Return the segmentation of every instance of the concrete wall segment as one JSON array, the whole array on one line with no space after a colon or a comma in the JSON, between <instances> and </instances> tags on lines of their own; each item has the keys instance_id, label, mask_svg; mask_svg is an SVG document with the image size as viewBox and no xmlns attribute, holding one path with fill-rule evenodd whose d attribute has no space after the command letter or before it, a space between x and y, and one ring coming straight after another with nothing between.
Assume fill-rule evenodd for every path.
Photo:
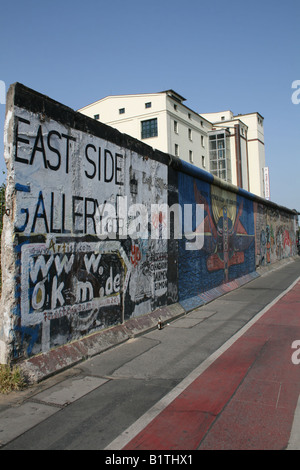
<instances>
[{"instance_id":1,"label":"concrete wall segment","mask_svg":"<svg viewBox=\"0 0 300 470\"><path fill-rule=\"evenodd\" d=\"M61 360L65 352L78 360L88 352L82 345L91 341L88 354L105 348L107 337L109 345L155 327L158 318L168 319L187 310L189 305L196 305L239 285L237 279L249 280L257 267L295 255L295 211L281 207L216 178L204 170L157 150L96 120L89 118L18 83L9 88L6 105L5 140L5 157L7 168L6 214L2 239L2 260L3 286L1 300L0 335L0 362L29 361L35 359L36 366L55 351L59 369L72 362L71 357ZM98 211L107 204L116 207L120 197L128 198L128 203L146 206L150 215L153 204L184 207L184 204L203 204L205 211L201 230L205 233L203 249L187 252L185 239L153 239L150 235L150 224L162 228L163 221L159 214L145 226L145 236L137 238L117 226L115 237L101 237L98 226L104 214ZM123 223L128 228L134 217ZM57 370L53 364L49 370Z\"/></svg>"},{"instance_id":2,"label":"concrete wall segment","mask_svg":"<svg viewBox=\"0 0 300 470\"><path fill-rule=\"evenodd\" d=\"M8 171L8 180L6 196L7 217L3 233L3 268L4 276L2 300L5 304L1 329L5 344L9 346L4 353L1 347L1 357L8 356L14 360L42 353L95 331L125 322L129 318L139 316L165 304L167 300L167 239L163 243L152 239L147 236L141 241L129 236L121 236L119 226L115 237L108 231L104 237L99 229L107 207L114 209L122 198L128 198L128 204L142 205L150 208L152 204L167 204L167 166L160 161L169 159L144 145L105 126L72 111L18 84L10 88L7 117L7 134L6 159ZM132 214L128 213L126 228L130 228ZM137 189L132 194L131 187L133 178Z\"/></svg>"}]
</instances>

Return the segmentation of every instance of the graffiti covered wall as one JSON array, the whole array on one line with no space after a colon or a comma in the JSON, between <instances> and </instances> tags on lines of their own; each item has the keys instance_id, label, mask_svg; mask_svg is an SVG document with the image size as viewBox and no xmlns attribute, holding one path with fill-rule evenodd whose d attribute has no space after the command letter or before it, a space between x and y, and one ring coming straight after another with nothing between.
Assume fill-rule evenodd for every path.
<instances>
[{"instance_id":1,"label":"graffiti covered wall","mask_svg":"<svg viewBox=\"0 0 300 470\"><path fill-rule=\"evenodd\" d=\"M254 205L255 236L256 244L255 253L257 266L263 266L284 258L287 258L296 254L296 220L284 211L276 207L267 206L256 202Z\"/></svg>"},{"instance_id":2,"label":"graffiti covered wall","mask_svg":"<svg viewBox=\"0 0 300 470\"><path fill-rule=\"evenodd\" d=\"M204 206L204 216L193 228L196 232L204 233L204 241L203 248L195 252L184 250L184 240L179 243L179 291L181 300L200 294L249 273L255 271L255 236L253 214L253 202L241 196L204 181L192 176L181 173L179 177L179 197L181 205L190 204L199 204Z\"/></svg>"},{"instance_id":3,"label":"graffiti covered wall","mask_svg":"<svg viewBox=\"0 0 300 470\"><path fill-rule=\"evenodd\" d=\"M219 180L208 173L150 147L111 128L78 113L20 84L14 84L8 92L4 140L7 171L6 211L2 240L2 264L3 282L0 321L0 363L32 356L138 317L165 306L193 298L254 272L256 267L295 255L296 213L263 200ZM174 217L171 224L170 207Z\"/></svg>"},{"instance_id":4,"label":"graffiti covered wall","mask_svg":"<svg viewBox=\"0 0 300 470\"><path fill-rule=\"evenodd\" d=\"M178 176L178 192L179 202L182 207L187 204L202 205L203 209L203 217L197 221L194 215L193 222L193 233L204 233L204 241L202 249L195 252L185 250L185 239L179 241L178 260L179 269L178 276L179 301L188 307L201 305L201 298L212 298L220 293L216 288L248 275L255 274L256 268L270 264L285 258L296 256L297 252L296 243L296 211L292 211L260 198L239 188L223 182L195 168L187 168L186 164L182 162L177 165L180 169ZM193 299L194 303L185 302L189 299ZM211 296L201 294L211 292Z\"/></svg>"},{"instance_id":5,"label":"graffiti covered wall","mask_svg":"<svg viewBox=\"0 0 300 470\"><path fill-rule=\"evenodd\" d=\"M101 137L105 130L96 135L73 123L75 112L70 113L71 118L58 118L66 110L62 107L55 114L55 106L45 98L31 93L31 99L37 108L43 109L48 102L48 113L35 112L34 104L27 107L15 105L18 98L25 101L29 92L17 86L20 95L9 96L6 120L6 159L8 170L7 205L12 217L6 217L4 233L6 258L2 260L5 280L2 296L4 312L1 336L10 341L11 353L15 358L40 353L100 329L122 323L129 318L149 312L167 303L168 241L151 237L148 215L155 226L159 225L159 215L151 208L167 203L167 165Z\"/></svg>"}]
</instances>

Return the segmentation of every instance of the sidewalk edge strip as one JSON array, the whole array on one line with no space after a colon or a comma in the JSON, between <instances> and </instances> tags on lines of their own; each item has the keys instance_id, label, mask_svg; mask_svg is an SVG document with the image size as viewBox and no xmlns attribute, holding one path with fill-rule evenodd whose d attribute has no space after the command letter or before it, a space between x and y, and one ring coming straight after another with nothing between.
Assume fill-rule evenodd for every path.
<instances>
[{"instance_id":1,"label":"sidewalk edge strip","mask_svg":"<svg viewBox=\"0 0 300 470\"><path fill-rule=\"evenodd\" d=\"M293 283L260 311L242 328L196 368L173 389L130 426L107 446L104 450L120 450L123 448L135 437L175 399L217 359L249 329L254 324L271 308L295 286L300 280L300 275Z\"/></svg>"}]
</instances>

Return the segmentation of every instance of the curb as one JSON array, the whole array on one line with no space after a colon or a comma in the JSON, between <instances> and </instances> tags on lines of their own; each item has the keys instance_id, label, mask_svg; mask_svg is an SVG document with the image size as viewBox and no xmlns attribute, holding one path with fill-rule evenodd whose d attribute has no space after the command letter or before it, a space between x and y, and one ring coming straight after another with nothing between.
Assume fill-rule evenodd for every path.
<instances>
[{"instance_id":1,"label":"curb","mask_svg":"<svg viewBox=\"0 0 300 470\"><path fill-rule=\"evenodd\" d=\"M285 259L273 264L258 269L252 273L246 275L191 298L183 300L179 303L175 303L138 317L127 320L124 324L113 326L107 329L96 332L67 344L53 349L47 352L39 354L23 361L18 364L25 377L29 384L37 383L67 369L72 367L85 360L119 345L131 339L147 333L157 328L159 321L163 324L169 321L173 321L182 316L244 285L261 276L263 276L274 270L279 269L287 264L296 260L296 257L291 259Z\"/></svg>"},{"instance_id":2,"label":"curb","mask_svg":"<svg viewBox=\"0 0 300 470\"><path fill-rule=\"evenodd\" d=\"M122 325L117 325L107 329L92 334L62 346L56 348L23 361L18 364L20 369L25 376L29 384L37 383L51 376L75 365L87 359L121 344L135 337L139 336L157 328L159 320L163 323L183 316L186 312L180 304L176 303L166 307L161 308L137 318L132 318Z\"/></svg>"}]
</instances>

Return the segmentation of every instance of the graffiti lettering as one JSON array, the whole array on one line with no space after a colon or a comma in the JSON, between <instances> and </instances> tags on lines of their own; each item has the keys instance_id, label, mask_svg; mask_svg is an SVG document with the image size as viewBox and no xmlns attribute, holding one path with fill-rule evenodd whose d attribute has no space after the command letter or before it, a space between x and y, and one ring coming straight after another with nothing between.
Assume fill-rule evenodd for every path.
<instances>
[{"instance_id":1,"label":"graffiti lettering","mask_svg":"<svg viewBox=\"0 0 300 470\"><path fill-rule=\"evenodd\" d=\"M156 295L161 295L162 293L167 291L167 287L168 283L167 276L168 261L166 253L154 253L151 258L151 268L153 273L154 285Z\"/></svg>"},{"instance_id":2,"label":"graffiti lettering","mask_svg":"<svg viewBox=\"0 0 300 470\"><path fill-rule=\"evenodd\" d=\"M66 255L60 261L60 255L55 256L51 255L46 263L43 255L40 255L35 262L34 258L30 258L29 263L30 277L32 282L36 282L40 270L44 278L46 277L54 261L55 266L56 268L56 272L58 276L62 273L63 269L68 274L71 270L74 259L74 255L71 255L70 260Z\"/></svg>"},{"instance_id":3,"label":"graffiti lettering","mask_svg":"<svg viewBox=\"0 0 300 470\"><path fill-rule=\"evenodd\" d=\"M74 153L74 145L77 141L76 137L58 131L54 129L49 131L43 128L42 124L39 125L33 136L29 139L33 132L30 120L16 116L15 135L16 150L15 151L15 161L27 165L41 165L46 170L56 171L61 170L68 175L70 167L70 160ZM105 183L109 183L113 181L115 185L124 185L124 155L118 152L112 152L108 149L104 149L91 143L87 143L83 151L88 167L84 172L85 176L89 179L96 179ZM20 147L19 143L26 144ZM30 156L27 155L30 151Z\"/></svg>"},{"instance_id":4,"label":"graffiti lettering","mask_svg":"<svg viewBox=\"0 0 300 470\"><path fill-rule=\"evenodd\" d=\"M127 270L130 266L125 254L116 241L111 247L112 251L109 256L102 251L100 243L85 243L71 244L67 247L71 253L63 253L61 248L65 244L56 244L53 239L48 247L44 245L30 245L24 247L22 259L24 266L28 265L28 269L22 274L22 285L27 287L30 300L29 304L24 297L23 303L28 315L32 311L55 310L64 306L69 309L71 305L94 301L94 305L119 305L121 287L126 290L128 282ZM118 249L120 249L124 259L122 259ZM111 296L115 298L110 300Z\"/></svg>"},{"instance_id":5,"label":"graffiti lettering","mask_svg":"<svg viewBox=\"0 0 300 470\"><path fill-rule=\"evenodd\" d=\"M89 300L93 299L93 288L91 283L89 282L79 282L78 281L77 286L76 303L87 302L85 301Z\"/></svg>"},{"instance_id":6,"label":"graffiti lettering","mask_svg":"<svg viewBox=\"0 0 300 470\"><path fill-rule=\"evenodd\" d=\"M111 295L111 294L119 292L120 288L120 275L118 274L117 273L115 277L113 274L113 269L111 266L110 270L110 274L105 284L105 290L104 287L100 288L100 297L107 296Z\"/></svg>"},{"instance_id":7,"label":"graffiti lettering","mask_svg":"<svg viewBox=\"0 0 300 470\"><path fill-rule=\"evenodd\" d=\"M90 273L92 267L94 273L97 272L98 268L101 258L102 254L98 254L96 258L94 254L92 254L89 258L88 255L85 255L84 257L84 261L87 272Z\"/></svg>"},{"instance_id":8,"label":"graffiti lettering","mask_svg":"<svg viewBox=\"0 0 300 470\"><path fill-rule=\"evenodd\" d=\"M15 157L16 162L32 166L36 158L42 158L42 161L44 168L56 171L60 169L62 158L61 152L56 148L52 146L51 139L54 134L59 139L65 139L66 141L63 158L65 161L64 171L68 174L69 170L70 142L76 142L76 138L53 130L50 131L45 139L44 138L43 130L41 124L38 128L37 134L36 134L30 159L27 159L19 156L19 150L18 143L20 142L29 146L30 142L28 138L20 137L21 134L29 135L30 129L22 127L22 132L19 134L19 122L28 126L31 125L30 121L16 116L15 137L16 146ZM51 156L55 154L56 162L48 159L49 151ZM46 148L45 141L48 143ZM26 154L23 149L23 154Z\"/></svg>"},{"instance_id":9,"label":"graffiti lettering","mask_svg":"<svg viewBox=\"0 0 300 470\"><path fill-rule=\"evenodd\" d=\"M40 190L35 206L25 207L21 207L19 217L20 221L15 226L15 232L25 232L28 226L30 229L30 233L60 233L64 234L72 232L76 234L89 233L101 235L112 238L116 232L116 225L112 221L117 219L115 208L112 204L98 204L97 199L87 197L73 196L66 197L64 193L58 194L50 193L50 202ZM23 215L25 213L25 221Z\"/></svg>"},{"instance_id":10,"label":"graffiti lettering","mask_svg":"<svg viewBox=\"0 0 300 470\"><path fill-rule=\"evenodd\" d=\"M52 287L51 304L51 309L55 309L57 305L57 302L59 302L61 306L63 306L65 302L64 295L63 297L62 290L64 286L64 282L61 282L58 286L58 277L54 275Z\"/></svg>"},{"instance_id":11,"label":"graffiti lettering","mask_svg":"<svg viewBox=\"0 0 300 470\"><path fill-rule=\"evenodd\" d=\"M85 157L87 161L90 165L89 171L85 170L85 174L87 178L92 179L97 178L98 181L101 181L102 174L104 182L109 183L114 179L115 185L124 185L123 170L123 160L124 156L119 153L112 154L108 149L104 149L104 157L102 165L101 152L102 151L101 147L96 148L96 146L92 144L88 144L85 148Z\"/></svg>"}]
</instances>

